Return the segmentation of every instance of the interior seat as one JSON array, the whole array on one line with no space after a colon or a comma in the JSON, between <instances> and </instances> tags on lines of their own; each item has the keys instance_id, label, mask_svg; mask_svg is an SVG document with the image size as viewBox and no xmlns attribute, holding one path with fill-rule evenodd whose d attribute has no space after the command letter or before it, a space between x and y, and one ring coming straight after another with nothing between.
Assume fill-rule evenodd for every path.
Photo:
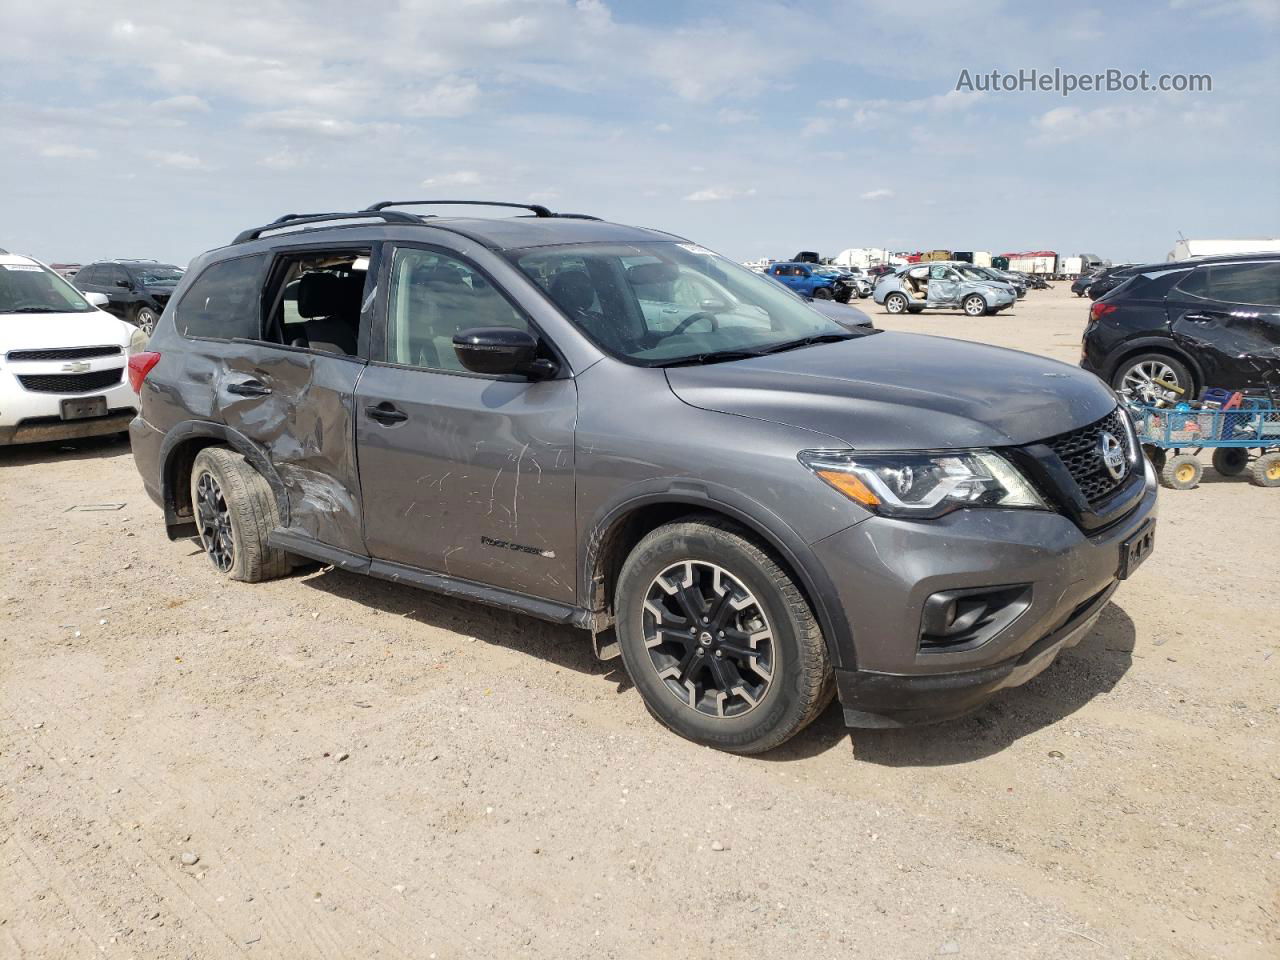
<instances>
[{"instance_id":1,"label":"interior seat","mask_svg":"<svg viewBox=\"0 0 1280 960\"><path fill-rule=\"evenodd\" d=\"M297 309L300 316L306 319L303 336L295 339L292 345L346 355L355 355L358 350L358 334L361 300L364 284L363 273L344 278L332 273L316 271L304 274L299 283L297 295Z\"/></svg>"}]
</instances>

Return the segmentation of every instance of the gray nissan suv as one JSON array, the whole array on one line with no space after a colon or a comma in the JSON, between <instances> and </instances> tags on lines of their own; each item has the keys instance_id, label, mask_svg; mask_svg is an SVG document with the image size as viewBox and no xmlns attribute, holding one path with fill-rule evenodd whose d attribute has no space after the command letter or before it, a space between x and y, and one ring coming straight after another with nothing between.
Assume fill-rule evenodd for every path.
<instances>
[{"instance_id":1,"label":"gray nissan suv","mask_svg":"<svg viewBox=\"0 0 1280 960\"><path fill-rule=\"evenodd\" d=\"M1058 362L979 344L840 326L774 282L686 239L519 203L520 214L489 219L433 216L427 201L378 204L358 212L284 216L194 260L167 306L147 349L128 361L141 412L130 427L135 461L172 539L197 537L217 574L250 582L279 576L308 560L502 607L590 630L597 656L621 658L651 713L680 736L730 751L755 754L785 742L838 696L850 726L894 726L955 718L1035 675L1090 630L1110 596L1152 549L1157 484L1115 395L1093 375Z\"/></svg>"}]
</instances>

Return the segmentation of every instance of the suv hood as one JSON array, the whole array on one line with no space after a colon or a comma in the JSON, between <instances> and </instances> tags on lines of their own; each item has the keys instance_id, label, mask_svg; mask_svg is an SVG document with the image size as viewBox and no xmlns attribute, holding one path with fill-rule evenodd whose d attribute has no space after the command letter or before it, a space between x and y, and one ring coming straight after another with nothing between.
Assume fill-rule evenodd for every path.
<instances>
[{"instance_id":1,"label":"suv hood","mask_svg":"<svg viewBox=\"0 0 1280 960\"><path fill-rule=\"evenodd\" d=\"M119 345L127 349L134 328L104 311L97 309L91 312L36 314L0 314L0 361L9 350L86 346Z\"/></svg>"},{"instance_id":2,"label":"suv hood","mask_svg":"<svg viewBox=\"0 0 1280 960\"><path fill-rule=\"evenodd\" d=\"M917 334L881 333L832 344L815 345L770 356L727 363L666 369L670 389L684 402L703 409L776 422L823 433L861 450L934 449L1019 445L1041 440L1097 421L1117 406L1114 395L1093 375L1063 363L997 347Z\"/></svg>"}]
</instances>

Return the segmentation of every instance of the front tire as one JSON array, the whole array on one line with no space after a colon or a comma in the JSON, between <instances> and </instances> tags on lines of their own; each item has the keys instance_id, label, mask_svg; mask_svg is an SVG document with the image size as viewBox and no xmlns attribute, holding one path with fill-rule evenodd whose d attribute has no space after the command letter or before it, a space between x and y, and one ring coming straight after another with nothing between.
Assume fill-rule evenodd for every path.
<instances>
[{"instance_id":1,"label":"front tire","mask_svg":"<svg viewBox=\"0 0 1280 960\"><path fill-rule=\"evenodd\" d=\"M831 700L835 686L823 636L808 603L791 578L760 544L720 517L692 517L657 528L640 541L625 561L618 581L615 600L616 628L624 664L650 712L669 729L692 741L739 754L756 754L780 745L812 722Z\"/></svg>"},{"instance_id":2,"label":"front tire","mask_svg":"<svg viewBox=\"0 0 1280 960\"><path fill-rule=\"evenodd\" d=\"M812 296L816 299L825 300L829 300L833 299L832 291L826 287L818 287L813 290Z\"/></svg>"},{"instance_id":3,"label":"front tire","mask_svg":"<svg viewBox=\"0 0 1280 960\"><path fill-rule=\"evenodd\" d=\"M905 295L900 293L893 293L886 296L884 303L887 312L891 314L902 314L908 310L908 301Z\"/></svg>"},{"instance_id":4,"label":"front tire","mask_svg":"<svg viewBox=\"0 0 1280 960\"><path fill-rule=\"evenodd\" d=\"M988 310L986 302L983 297L977 294L971 294L962 300L962 307L965 314L971 317L978 317L984 315Z\"/></svg>"},{"instance_id":5,"label":"front tire","mask_svg":"<svg viewBox=\"0 0 1280 960\"><path fill-rule=\"evenodd\" d=\"M288 554L267 546L267 536L279 523L277 505L269 484L239 453L223 447L206 447L195 456L190 480L191 500L200 542L213 567L230 579L248 582L260 582L286 575L292 569Z\"/></svg>"},{"instance_id":6,"label":"front tire","mask_svg":"<svg viewBox=\"0 0 1280 960\"><path fill-rule=\"evenodd\" d=\"M1168 489L1181 490L1192 489L1198 485L1202 476L1203 468L1196 456L1187 454L1179 454L1167 459L1160 471L1160 483Z\"/></svg>"}]
</instances>

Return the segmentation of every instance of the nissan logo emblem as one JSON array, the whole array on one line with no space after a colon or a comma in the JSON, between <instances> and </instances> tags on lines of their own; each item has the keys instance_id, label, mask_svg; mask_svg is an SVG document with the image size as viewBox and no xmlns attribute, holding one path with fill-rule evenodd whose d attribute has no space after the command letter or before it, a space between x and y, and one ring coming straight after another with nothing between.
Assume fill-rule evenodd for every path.
<instances>
[{"instance_id":1,"label":"nissan logo emblem","mask_svg":"<svg viewBox=\"0 0 1280 960\"><path fill-rule=\"evenodd\" d=\"M1115 480L1123 479L1127 471L1126 457L1121 443L1112 433L1104 431L1099 436L1099 447L1103 463L1110 476Z\"/></svg>"}]
</instances>

